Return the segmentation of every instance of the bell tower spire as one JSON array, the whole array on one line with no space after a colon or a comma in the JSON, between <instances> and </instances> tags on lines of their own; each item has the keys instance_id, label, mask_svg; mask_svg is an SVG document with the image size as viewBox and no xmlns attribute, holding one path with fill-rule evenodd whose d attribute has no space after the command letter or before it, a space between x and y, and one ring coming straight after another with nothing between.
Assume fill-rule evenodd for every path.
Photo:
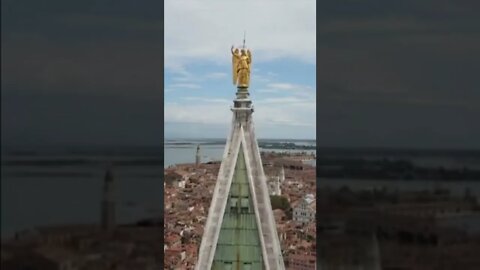
<instances>
[{"instance_id":1,"label":"bell tower spire","mask_svg":"<svg viewBox=\"0 0 480 270\"><path fill-rule=\"evenodd\" d=\"M232 110L233 114L231 131L226 144L224 153L208 215L199 252L199 258L195 270L225 269L255 269L284 270L285 268L269 194L258 144L255 134L254 125L252 117L253 111L252 104L248 92L248 79L250 75L250 63L245 60L250 59L243 48L243 67L240 63L236 79L234 71L234 80L238 82L236 96ZM237 59L232 47L235 68L235 59Z\"/></svg>"}]
</instances>

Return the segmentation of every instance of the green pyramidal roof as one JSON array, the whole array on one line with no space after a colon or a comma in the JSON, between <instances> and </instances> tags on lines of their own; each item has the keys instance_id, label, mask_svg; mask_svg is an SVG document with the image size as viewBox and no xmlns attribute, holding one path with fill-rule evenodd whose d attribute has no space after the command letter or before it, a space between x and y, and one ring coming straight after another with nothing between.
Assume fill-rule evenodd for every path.
<instances>
[{"instance_id":1,"label":"green pyramidal roof","mask_svg":"<svg viewBox=\"0 0 480 270\"><path fill-rule=\"evenodd\" d=\"M245 270L249 269L254 270L258 270L263 269L262 251L254 208L251 196L246 167L242 146L241 144L237 160L223 220L221 227L213 262L212 269L217 270L238 269Z\"/></svg>"}]
</instances>

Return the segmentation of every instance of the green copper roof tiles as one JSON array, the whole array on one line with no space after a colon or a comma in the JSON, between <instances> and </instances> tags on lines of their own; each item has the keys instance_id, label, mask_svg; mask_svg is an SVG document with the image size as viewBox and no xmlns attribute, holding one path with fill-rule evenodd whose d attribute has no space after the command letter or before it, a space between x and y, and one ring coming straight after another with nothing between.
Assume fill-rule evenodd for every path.
<instances>
[{"instance_id":1,"label":"green copper roof tiles","mask_svg":"<svg viewBox=\"0 0 480 270\"><path fill-rule=\"evenodd\" d=\"M237 270L258 270L263 269L262 254L257 223L256 219L248 181L244 155L240 145L240 148L227 204L215 253L212 269L219 270L232 269Z\"/></svg>"}]
</instances>

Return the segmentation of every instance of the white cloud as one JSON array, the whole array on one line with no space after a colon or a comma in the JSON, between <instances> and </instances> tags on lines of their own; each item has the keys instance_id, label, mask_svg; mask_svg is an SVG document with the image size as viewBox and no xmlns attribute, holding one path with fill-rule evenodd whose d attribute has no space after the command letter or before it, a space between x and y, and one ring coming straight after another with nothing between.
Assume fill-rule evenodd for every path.
<instances>
[{"instance_id":1,"label":"white cloud","mask_svg":"<svg viewBox=\"0 0 480 270\"><path fill-rule=\"evenodd\" d=\"M183 76L181 77L173 77L172 80L175 81L184 82L188 81L192 81L192 78L189 76Z\"/></svg>"},{"instance_id":2,"label":"white cloud","mask_svg":"<svg viewBox=\"0 0 480 270\"><path fill-rule=\"evenodd\" d=\"M294 97L286 97L282 98L270 98L254 101L254 106L255 110L254 117L255 121L258 125L277 126L281 126L286 129L298 126L304 126L315 127L316 104L314 99L309 99ZM185 97L183 103L165 103L165 122L207 124L229 124L231 119L230 107L232 106L232 101L224 99L214 99L195 97Z\"/></svg>"},{"instance_id":3,"label":"white cloud","mask_svg":"<svg viewBox=\"0 0 480 270\"><path fill-rule=\"evenodd\" d=\"M267 83L271 81L271 78L268 76L262 75L257 72L254 72L252 75L252 83L254 82L263 83Z\"/></svg>"},{"instance_id":4,"label":"white cloud","mask_svg":"<svg viewBox=\"0 0 480 270\"><path fill-rule=\"evenodd\" d=\"M208 73L210 74L205 75L205 78L210 79L220 79L224 78L228 76L228 74L223 72L211 72L213 73Z\"/></svg>"},{"instance_id":5,"label":"white cloud","mask_svg":"<svg viewBox=\"0 0 480 270\"><path fill-rule=\"evenodd\" d=\"M169 88L180 88L193 89L197 89L201 88L200 85L195 84L191 83L177 83L169 85Z\"/></svg>"},{"instance_id":6,"label":"white cloud","mask_svg":"<svg viewBox=\"0 0 480 270\"><path fill-rule=\"evenodd\" d=\"M184 72L180 74L176 73L180 76L176 76L172 77L173 82L174 81L183 83L184 82L203 82L207 80L214 80L223 79L229 76L228 75L228 74L224 72L213 72L205 74L193 74L184 69Z\"/></svg>"},{"instance_id":7,"label":"white cloud","mask_svg":"<svg viewBox=\"0 0 480 270\"><path fill-rule=\"evenodd\" d=\"M217 103L226 104L231 103L231 100L224 99L218 98L213 98L195 97L185 97L182 99L192 101L200 101L206 103Z\"/></svg>"},{"instance_id":8,"label":"white cloud","mask_svg":"<svg viewBox=\"0 0 480 270\"><path fill-rule=\"evenodd\" d=\"M276 94L281 92L281 91L277 89L266 88L262 89L263 88L255 90L257 91L264 94L267 93L274 93Z\"/></svg>"},{"instance_id":9,"label":"white cloud","mask_svg":"<svg viewBox=\"0 0 480 270\"><path fill-rule=\"evenodd\" d=\"M310 87L311 86L296 84L286 83L268 83L265 88L257 90L262 93L273 93L278 94L283 93L287 93L292 97L297 97L309 99L309 100L314 101L316 97L316 94L314 88Z\"/></svg>"},{"instance_id":10,"label":"white cloud","mask_svg":"<svg viewBox=\"0 0 480 270\"><path fill-rule=\"evenodd\" d=\"M267 87L276 89L285 90L295 90L297 87L295 85L287 83L269 83L271 84L267 84Z\"/></svg>"},{"instance_id":11,"label":"white cloud","mask_svg":"<svg viewBox=\"0 0 480 270\"><path fill-rule=\"evenodd\" d=\"M316 126L315 109L315 102L300 102L296 101L291 103L287 102L277 102L279 103L272 102L267 105L267 102L257 102L259 106L255 106L255 122L263 126L279 125L287 129L299 126L305 126L314 127Z\"/></svg>"},{"instance_id":12,"label":"white cloud","mask_svg":"<svg viewBox=\"0 0 480 270\"><path fill-rule=\"evenodd\" d=\"M173 72L185 73L184 66L193 61L212 61L223 64L230 63L230 47L233 43L239 47L242 43L244 31L247 31L247 46L252 49L254 61L265 61L280 58L291 58L315 64L316 39L315 0L299 0L295 1L281 0L269 0L259 1L253 0L235 1L213 0L165 0L165 67Z\"/></svg>"},{"instance_id":13,"label":"white cloud","mask_svg":"<svg viewBox=\"0 0 480 270\"><path fill-rule=\"evenodd\" d=\"M231 119L231 115L228 104L218 103L204 103L193 103L189 104L181 103L183 104L175 103L165 103L164 114L165 112L164 119L166 123L184 123L207 124L227 124Z\"/></svg>"},{"instance_id":14,"label":"white cloud","mask_svg":"<svg viewBox=\"0 0 480 270\"><path fill-rule=\"evenodd\" d=\"M261 104L286 104L284 103L291 104L304 104L309 105L307 104L315 105L315 100L299 98L297 97L275 97L273 98L267 98L256 102L256 103Z\"/></svg>"},{"instance_id":15,"label":"white cloud","mask_svg":"<svg viewBox=\"0 0 480 270\"><path fill-rule=\"evenodd\" d=\"M253 0L235 1L213 0L165 0L165 66L168 72L173 73L172 79L173 83L170 88L180 84L200 84L210 80L230 80L230 74L225 67L231 65L230 45L241 46L244 30L247 30L247 46L253 51L253 63L252 84L264 85L264 89L253 90L252 95L255 110L254 117L258 131L263 130L264 134L256 134L261 137L281 136L311 136L315 129L315 89L307 86L280 81L277 74L268 71L260 72L256 64L278 59L282 60L289 59L314 65L316 57L315 0L299 0L295 1L279 0L269 0L259 1ZM232 115L230 109L233 104L232 100L217 98L207 98L203 92L202 96L179 97L176 103L165 101L165 122L186 125L199 124L207 130L216 125L224 126L228 130ZM209 66L219 68L194 74L188 71L195 70L190 64L202 62ZM269 92L272 95L262 95Z\"/></svg>"}]
</instances>

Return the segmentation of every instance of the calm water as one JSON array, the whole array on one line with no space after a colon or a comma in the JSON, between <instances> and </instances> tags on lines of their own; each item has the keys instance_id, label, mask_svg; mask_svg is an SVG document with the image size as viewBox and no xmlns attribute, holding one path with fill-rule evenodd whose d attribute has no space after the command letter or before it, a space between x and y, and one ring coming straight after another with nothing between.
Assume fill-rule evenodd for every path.
<instances>
[{"instance_id":1,"label":"calm water","mask_svg":"<svg viewBox=\"0 0 480 270\"><path fill-rule=\"evenodd\" d=\"M164 152L165 150L164 158L166 167L176 164L183 163L194 163L195 159L197 144L193 144L191 145L180 146L176 145L165 145ZM225 146L224 144L208 145L204 145L200 144L200 150L201 162L216 161L221 160L223 155ZM316 154L316 150L290 150L268 149L265 150L261 149L261 151L287 152L294 153L303 152ZM311 163L314 165L315 161L314 159Z\"/></svg>"},{"instance_id":2,"label":"calm water","mask_svg":"<svg viewBox=\"0 0 480 270\"><path fill-rule=\"evenodd\" d=\"M187 146L179 146L165 145L164 152L164 157L165 167L181 163L195 163L196 149L197 146L192 144ZM224 145L201 145L200 154L201 158L201 162L206 162L216 160L221 160L224 150Z\"/></svg>"},{"instance_id":3,"label":"calm water","mask_svg":"<svg viewBox=\"0 0 480 270\"><path fill-rule=\"evenodd\" d=\"M406 180L348 179L339 179L319 178L317 181L317 187L327 187L338 188L346 186L353 190L357 190L379 188L385 188L392 191L396 190L401 191L416 191L440 189L448 189L451 195L458 196L463 196L467 188L473 195L480 196L480 179L475 179L471 181L448 181L418 180L410 181ZM412 150L414 151L400 151L395 154L376 154L362 155L361 151L338 155L337 157L344 158L356 158L380 160L385 158L392 160L408 160L418 167L456 169L468 168L472 170L480 170L480 152L476 151L442 151L443 153L439 154L434 151Z\"/></svg>"},{"instance_id":4,"label":"calm water","mask_svg":"<svg viewBox=\"0 0 480 270\"><path fill-rule=\"evenodd\" d=\"M37 226L82 223L99 223L100 211L100 205L106 162L124 161L135 161L154 158L155 153L100 153L95 150L86 153L74 154L66 151L50 152L38 151L31 153L19 155L4 153L2 161L42 161L55 159L61 161L79 159L90 163L65 166L40 164L32 165L12 165L2 163L1 182L1 218L2 238L11 236L15 231L27 229ZM153 164L143 165L138 161L136 165L117 165L113 167L118 205L117 210L117 220L121 223L134 222L141 219L160 215L163 205L163 184L162 180L163 170L162 166ZM161 162L161 157L156 158Z\"/></svg>"},{"instance_id":5,"label":"calm water","mask_svg":"<svg viewBox=\"0 0 480 270\"><path fill-rule=\"evenodd\" d=\"M135 222L140 219L159 216L163 206L163 178L162 152L157 148L139 148L131 147L120 151L114 147L80 147L66 148L39 147L31 149L9 149L2 153L1 189L1 232L2 238L11 236L14 232L39 226L81 223L99 223L103 179L107 162L124 162L113 166L118 204L117 209L117 219L119 223ZM164 157L165 166L181 163L194 163L197 144L201 144L202 162L222 159L225 140L213 140L185 141L176 140L165 142ZM58 164L66 161L74 161L71 165ZM54 160L53 164L41 163ZM19 164L17 162L30 162L30 164ZM17 164L6 163L14 160Z\"/></svg>"},{"instance_id":6,"label":"calm water","mask_svg":"<svg viewBox=\"0 0 480 270\"><path fill-rule=\"evenodd\" d=\"M449 190L451 195L456 196L463 196L468 187L473 195L480 196L480 181L454 181L449 182L445 181L440 182L438 181L417 180L413 181L397 180L376 180L354 179L337 179L319 178L317 181L317 187L323 187L340 188L345 186L357 191L360 190L379 188L385 188L390 191L418 191L429 190L431 191L440 188Z\"/></svg>"},{"instance_id":7,"label":"calm water","mask_svg":"<svg viewBox=\"0 0 480 270\"><path fill-rule=\"evenodd\" d=\"M7 152L2 153L2 160L18 161L73 160L87 161L62 166L51 164L10 165L2 163L1 180L1 238L10 236L16 231L44 225L83 223L95 223L99 221L101 195L106 162L124 162L119 165L115 165L113 170L115 178L118 204L117 211L117 219L120 223L133 222L139 219L157 216L161 213L163 205L163 182L162 151L158 148L134 148L121 151L112 151L112 149L84 148L80 151L46 148L18 153ZM318 186L329 186L340 187L345 185L355 189L371 188L384 186L390 189L407 190L421 190L441 187L450 189L454 194L462 195L468 186L475 195L480 196L480 182L447 182L437 183L430 181L394 181L338 179L318 179ZM209 140L187 141L172 140L165 142L163 157L165 167L179 163L194 163L197 144L201 145L201 162L220 160L223 155L225 140ZM432 166L458 163L458 160L421 159ZM479 159L469 161L470 167L479 165ZM307 146L316 142L306 141Z\"/></svg>"}]
</instances>

